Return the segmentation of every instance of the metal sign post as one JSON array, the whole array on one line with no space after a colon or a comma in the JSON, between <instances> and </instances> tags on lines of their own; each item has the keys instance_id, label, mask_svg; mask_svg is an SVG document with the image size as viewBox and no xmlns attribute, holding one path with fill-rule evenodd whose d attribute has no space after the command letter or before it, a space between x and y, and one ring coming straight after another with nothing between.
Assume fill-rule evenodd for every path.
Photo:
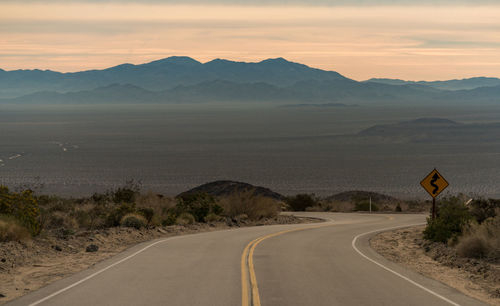
<instances>
[{"instance_id":1,"label":"metal sign post","mask_svg":"<svg viewBox=\"0 0 500 306\"><path fill-rule=\"evenodd\" d=\"M435 169L429 173L419 184L431 195L433 199L432 214L432 220L436 219L436 198L443 190L449 186L449 184L439 172Z\"/></svg>"}]
</instances>

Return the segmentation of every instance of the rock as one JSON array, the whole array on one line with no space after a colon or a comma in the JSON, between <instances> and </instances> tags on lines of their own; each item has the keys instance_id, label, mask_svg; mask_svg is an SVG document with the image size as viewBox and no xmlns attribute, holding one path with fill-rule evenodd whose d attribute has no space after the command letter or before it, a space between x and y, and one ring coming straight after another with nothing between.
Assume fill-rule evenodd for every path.
<instances>
[{"instance_id":1,"label":"rock","mask_svg":"<svg viewBox=\"0 0 500 306\"><path fill-rule=\"evenodd\" d=\"M62 248L58 245L53 245L52 248L57 251L62 251Z\"/></svg>"},{"instance_id":2,"label":"rock","mask_svg":"<svg viewBox=\"0 0 500 306\"><path fill-rule=\"evenodd\" d=\"M1 293L0 294L0 298L6 297L7 296Z\"/></svg>"},{"instance_id":3,"label":"rock","mask_svg":"<svg viewBox=\"0 0 500 306\"><path fill-rule=\"evenodd\" d=\"M3 263L7 262L6 261L5 257L4 259L3 257L0 261Z\"/></svg>"},{"instance_id":4,"label":"rock","mask_svg":"<svg viewBox=\"0 0 500 306\"><path fill-rule=\"evenodd\" d=\"M86 252L97 252L99 248L98 246L94 244L91 244L86 247Z\"/></svg>"}]
</instances>

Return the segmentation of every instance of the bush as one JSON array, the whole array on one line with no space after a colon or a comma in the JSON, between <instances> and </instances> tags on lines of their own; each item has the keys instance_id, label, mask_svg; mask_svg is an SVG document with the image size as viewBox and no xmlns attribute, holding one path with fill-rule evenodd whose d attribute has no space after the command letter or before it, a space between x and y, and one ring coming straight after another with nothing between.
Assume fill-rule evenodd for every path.
<instances>
[{"instance_id":1,"label":"bush","mask_svg":"<svg viewBox=\"0 0 500 306\"><path fill-rule=\"evenodd\" d=\"M147 225L150 225L155 214L154 210L151 208L139 208L137 212L145 218L147 222Z\"/></svg>"},{"instance_id":2,"label":"bush","mask_svg":"<svg viewBox=\"0 0 500 306\"><path fill-rule=\"evenodd\" d=\"M437 215L435 220L427 219L427 225L424 231L424 238L432 241L445 243L449 241L456 242L457 238L462 234L464 228L472 218L467 208L458 197L450 197L448 198L444 198L437 207Z\"/></svg>"},{"instance_id":3,"label":"bush","mask_svg":"<svg viewBox=\"0 0 500 306\"><path fill-rule=\"evenodd\" d=\"M176 224L181 225L193 224L195 221L195 219L193 215L189 213L185 212L183 213L181 213L176 219Z\"/></svg>"},{"instance_id":4,"label":"bush","mask_svg":"<svg viewBox=\"0 0 500 306\"><path fill-rule=\"evenodd\" d=\"M357 211L369 211L370 209L370 204L369 200L359 200L361 201L357 201L355 204L354 210ZM372 211L378 211L379 209L379 207L374 203L372 203L371 207Z\"/></svg>"},{"instance_id":5,"label":"bush","mask_svg":"<svg viewBox=\"0 0 500 306\"><path fill-rule=\"evenodd\" d=\"M496 210L500 208L500 200L491 199L485 200L487 199L474 199L470 204L470 212L472 216L479 224L483 223L486 219L496 217Z\"/></svg>"},{"instance_id":6,"label":"bush","mask_svg":"<svg viewBox=\"0 0 500 306\"><path fill-rule=\"evenodd\" d=\"M487 243L482 237L472 236L468 236L460 239L457 248L457 252L461 257L480 258L485 257L488 251Z\"/></svg>"},{"instance_id":7,"label":"bush","mask_svg":"<svg viewBox=\"0 0 500 306\"><path fill-rule=\"evenodd\" d=\"M176 215L172 213L168 213L161 222L162 226L168 226L176 224Z\"/></svg>"},{"instance_id":8,"label":"bush","mask_svg":"<svg viewBox=\"0 0 500 306\"><path fill-rule=\"evenodd\" d=\"M40 212L37 200L35 199L31 190L26 190L19 193L10 192L8 188L0 185L0 214L9 215L15 217L23 226L27 228L31 235L39 235L41 228L39 220Z\"/></svg>"},{"instance_id":9,"label":"bush","mask_svg":"<svg viewBox=\"0 0 500 306\"><path fill-rule=\"evenodd\" d=\"M109 192L114 203L134 203L136 199L136 198L140 193L140 183L133 181L135 180L131 180L126 182L125 186L119 188L114 191Z\"/></svg>"},{"instance_id":10,"label":"bush","mask_svg":"<svg viewBox=\"0 0 500 306\"><path fill-rule=\"evenodd\" d=\"M75 230L79 228L78 223L76 219L69 215L61 212L55 212L50 214L49 214L44 225L46 229L62 229Z\"/></svg>"},{"instance_id":11,"label":"bush","mask_svg":"<svg viewBox=\"0 0 500 306\"><path fill-rule=\"evenodd\" d=\"M318 201L315 196L314 194L297 194L297 195L290 197L286 198L286 202L293 211L304 211L307 209L306 208L319 205Z\"/></svg>"},{"instance_id":12,"label":"bush","mask_svg":"<svg viewBox=\"0 0 500 306\"><path fill-rule=\"evenodd\" d=\"M247 215L248 218L252 220L258 220L264 218L272 218L278 215L280 208L280 204L274 199L254 194L252 191L245 191L241 192L236 192L221 199L220 202L224 211L224 215L233 218L240 215Z\"/></svg>"},{"instance_id":13,"label":"bush","mask_svg":"<svg viewBox=\"0 0 500 306\"><path fill-rule=\"evenodd\" d=\"M120 225L126 227L130 227L134 228L139 229L146 226L147 222L147 221L143 216L139 214L132 213L124 216L123 217L120 222Z\"/></svg>"},{"instance_id":14,"label":"bush","mask_svg":"<svg viewBox=\"0 0 500 306\"><path fill-rule=\"evenodd\" d=\"M489 218L480 224L473 224L466 229L463 236L459 238L457 246L457 252L461 257L482 258L486 257L493 260L500 260L500 215L493 218Z\"/></svg>"},{"instance_id":15,"label":"bush","mask_svg":"<svg viewBox=\"0 0 500 306\"><path fill-rule=\"evenodd\" d=\"M210 223L217 222L222 220L222 217L214 213L209 213L205 218L205 222Z\"/></svg>"},{"instance_id":16,"label":"bush","mask_svg":"<svg viewBox=\"0 0 500 306\"><path fill-rule=\"evenodd\" d=\"M125 215L136 212L135 204L133 203L123 203L112 209L107 216L106 221L106 225L110 227L117 226L119 226L122 219Z\"/></svg>"},{"instance_id":17,"label":"bush","mask_svg":"<svg viewBox=\"0 0 500 306\"><path fill-rule=\"evenodd\" d=\"M204 222L206 217L209 213L220 214L223 210L221 206L217 204L216 199L212 196L205 193L196 193L194 194L189 194L185 195L178 199L178 202L175 208L175 214L179 216L181 214L185 212L190 214L194 217L196 222Z\"/></svg>"},{"instance_id":18,"label":"bush","mask_svg":"<svg viewBox=\"0 0 500 306\"><path fill-rule=\"evenodd\" d=\"M396 212L402 212L402 209L399 203L398 203L395 209Z\"/></svg>"},{"instance_id":19,"label":"bush","mask_svg":"<svg viewBox=\"0 0 500 306\"><path fill-rule=\"evenodd\" d=\"M30 233L25 227L21 225L19 221L12 216L0 215L0 242L13 241L17 241L26 240L30 238Z\"/></svg>"}]
</instances>

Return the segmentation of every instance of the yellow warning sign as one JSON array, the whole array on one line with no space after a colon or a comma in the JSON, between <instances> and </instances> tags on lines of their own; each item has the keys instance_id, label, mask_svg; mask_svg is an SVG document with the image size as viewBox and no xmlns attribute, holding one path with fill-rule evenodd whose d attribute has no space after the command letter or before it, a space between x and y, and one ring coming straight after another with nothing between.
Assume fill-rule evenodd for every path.
<instances>
[{"instance_id":1,"label":"yellow warning sign","mask_svg":"<svg viewBox=\"0 0 500 306\"><path fill-rule=\"evenodd\" d=\"M434 198L438 196L445 188L449 186L449 184L439 172L435 169L425 177L420 183L423 188Z\"/></svg>"}]
</instances>

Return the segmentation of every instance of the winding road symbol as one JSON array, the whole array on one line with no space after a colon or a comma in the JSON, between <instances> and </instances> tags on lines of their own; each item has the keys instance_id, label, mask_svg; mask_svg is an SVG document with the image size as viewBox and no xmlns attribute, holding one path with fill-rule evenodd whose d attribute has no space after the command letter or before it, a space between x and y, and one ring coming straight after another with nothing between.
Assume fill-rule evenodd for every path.
<instances>
[{"instance_id":1,"label":"winding road symbol","mask_svg":"<svg viewBox=\"0 0 500 306\"><path fill-rule=\"evenodd\" d=\"M420 183L423 188L434 198L438 196L445 188L449 186L448 182L447 182L441 174L435 169L425 177Z\"/></svg>"},{"instance_id":2,"label":"winding road symbol","mask_svg":"<svg viewBox=\"0 0 500 306\"><path fill-rule=\"evenodd\" d=\"M434 194L435 195L439 189L439 186L434 183L441 178L440 177L436 172L433 176L431 182L430 180L430 185L435 188L432 190L432 194Z\"/></svg>"}]
</instances>

